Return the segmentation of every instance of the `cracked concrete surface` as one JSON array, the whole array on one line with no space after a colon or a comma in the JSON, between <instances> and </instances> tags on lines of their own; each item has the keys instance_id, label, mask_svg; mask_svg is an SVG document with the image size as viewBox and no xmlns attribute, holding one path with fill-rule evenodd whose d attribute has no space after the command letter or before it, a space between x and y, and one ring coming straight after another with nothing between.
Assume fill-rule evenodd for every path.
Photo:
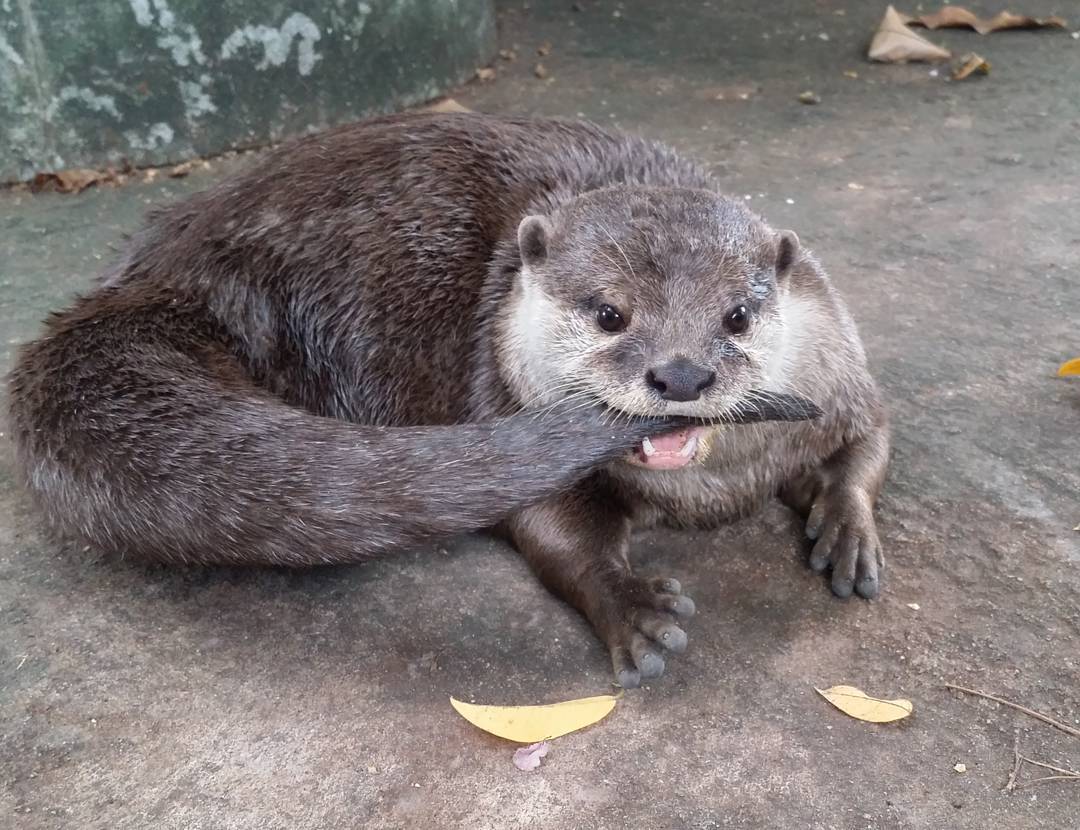
<instances>
[{"instance_id":1,"label":"cracked concrete surface","mask_svg":"<svg viewBox=\"0 0 1080 830\"><path fill-rule=\"evenodd\" d=\"M816 251L849 301L893 413L896 449L879 514L889 565L881 600L839 602L807 567L796 520L781 507L715 532L653 532L636 540L638 567L679 577L698 603L688 654L670 661L665 678L627 696L602 725L558 740L538 772L522 774L510 765L511 745L476 731L451 712L448 695L505 703L552 701L606 691L608 658L582 621L546 593L505 545L479 536L367 566L304 572L166 569L58 548L44 539L12 479L10 445L0 443L0 825L24 828L638 827L645 828L1076 828L1080 785L1064 781L1003 793L1016 745L1028 756L1080 769L1080 740L995 704L945 691L944 681L992 691L1076 726L1080 721L1080 473L1077 463L1080 384L1052 377L1058 361L1080 354L1080 152L1079 43L1062 33L932 34L959 52L976 48L994 63L989 78L950 84L924 66L874 67L860 57L882 9L848 0L659 4L628 2L502 4L502 46L517 46L517 61L499 63L497 80L457 91L460 102L479 110L585 116L663 139L712 165L729 189ZM0 318L4 369L45 312L84 287L146 207L207 185L231 164L217 162L187 179L89 191L77 197L0 193ZM915 716L889 727L861 724L831 709L812 690L839 682L915 701ZM823 99L814 107L796 101L809 88ZM1030 2L1023 12L1050 13L1050 3Z\"/></svg>"}]
</instances>

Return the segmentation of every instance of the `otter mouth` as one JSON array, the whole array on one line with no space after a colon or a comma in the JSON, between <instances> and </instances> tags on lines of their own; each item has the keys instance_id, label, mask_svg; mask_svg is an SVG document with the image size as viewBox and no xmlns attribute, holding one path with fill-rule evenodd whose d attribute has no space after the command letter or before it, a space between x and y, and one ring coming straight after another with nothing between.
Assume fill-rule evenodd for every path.
<instances>
[{"instance_id":1,"label":"otter mouth","mask_svg":"<svg viewBox=\"0 0 1080 830\"><path fill-rule=\"evenodd\" d=\"M626 461L637 466L655 470L672 470L687 466L695 460L702 446L702 439L716 424L708 426L688 426L645 439L626 456ZM755 391L724 413L720 420L727 424L750 424L768 421L785 421L792 422L818 419L824 412L813 402L800 396L788 393ZM682 418L684 423L693 417Z\"/></svg>"},{"instance_id":2,"label":"otter mouth","mask_svg":"<svg viewBox=\"0 0 1080 830\"><path fill-rule=\"evenodd\" d=\"M681 468L691 463L695 458L700 447L700 438L707 430L702 427L693 427L646 438L631 452L628 459L631 463L654 470L668 470Z\"/></svg>"}]
</instances>

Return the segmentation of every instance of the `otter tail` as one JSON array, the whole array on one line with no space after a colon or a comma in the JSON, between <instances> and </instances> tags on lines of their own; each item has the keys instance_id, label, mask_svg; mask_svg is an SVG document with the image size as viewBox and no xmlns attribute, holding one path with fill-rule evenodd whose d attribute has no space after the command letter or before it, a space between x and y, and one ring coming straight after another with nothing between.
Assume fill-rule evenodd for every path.
<instances>
[{"instance_id":1,"label":"otter tail","mask_svg":"<svg viewBox=\"0 0 1080 830\"><path fill-rule=\"evenodd\" d=\"M664 422L639 420L610 425L597 412L571 410L445 427L386 428L354 425L289 406L253 384L224 345L208 337L205 317L186 319L178 310L116 303L104 314L100 304L85 302L51 321L46 336L25 347L10 378L11 418L17 456L30 489L56 528L100 549L173 562L302 565L362 560L438 537L491 526L505 516L562 488L649 435L664 430Z\"/></svg>"}]
</instances>

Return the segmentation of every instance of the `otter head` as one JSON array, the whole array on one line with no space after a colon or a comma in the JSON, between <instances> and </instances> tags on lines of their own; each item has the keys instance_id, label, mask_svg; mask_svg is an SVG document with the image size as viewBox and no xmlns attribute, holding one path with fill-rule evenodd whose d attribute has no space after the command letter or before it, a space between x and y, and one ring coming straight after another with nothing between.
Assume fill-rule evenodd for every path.
<instances>
[{"instance_id":1,"label":"otter head","mask_svg":"<svg viewBox=\"0 0 1080 830\"><path fill-rule=\"evenodd\" d=\"M740 203L703 190L614 187L583 194L546 215L529 215L520 222L517 235L521 265L502 333L503 368L520 401L531 406L569 397L600 402L624 415L684 415L722 423L738 411L752 410L763 393L784 392L781 371L784 334L780 297L802 254L794 232L773 230ZM693 428L645 441L629 460L652 469L683 467L707 449L710 428Z\"/></svg>"}]
</instances>

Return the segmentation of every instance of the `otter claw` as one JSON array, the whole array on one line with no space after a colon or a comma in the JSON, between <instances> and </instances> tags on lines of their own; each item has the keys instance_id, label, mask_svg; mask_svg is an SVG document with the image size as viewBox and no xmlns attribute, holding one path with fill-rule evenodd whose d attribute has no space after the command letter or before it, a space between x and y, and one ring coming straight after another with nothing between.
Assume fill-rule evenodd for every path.
<instances>
[{"instance_id":1,"label":"otter claw","mask_svg":"<svg viewBox=\"0 0 1080 830\"><path fill-rule=\"evenodd\" d=\"M809 540L817 540L820 535L825 516L824 507L820 502L814 505L806 522L805 529L805 534ZM814 568L820 572L821 568Z\"/></svg>"}]
</instances>

